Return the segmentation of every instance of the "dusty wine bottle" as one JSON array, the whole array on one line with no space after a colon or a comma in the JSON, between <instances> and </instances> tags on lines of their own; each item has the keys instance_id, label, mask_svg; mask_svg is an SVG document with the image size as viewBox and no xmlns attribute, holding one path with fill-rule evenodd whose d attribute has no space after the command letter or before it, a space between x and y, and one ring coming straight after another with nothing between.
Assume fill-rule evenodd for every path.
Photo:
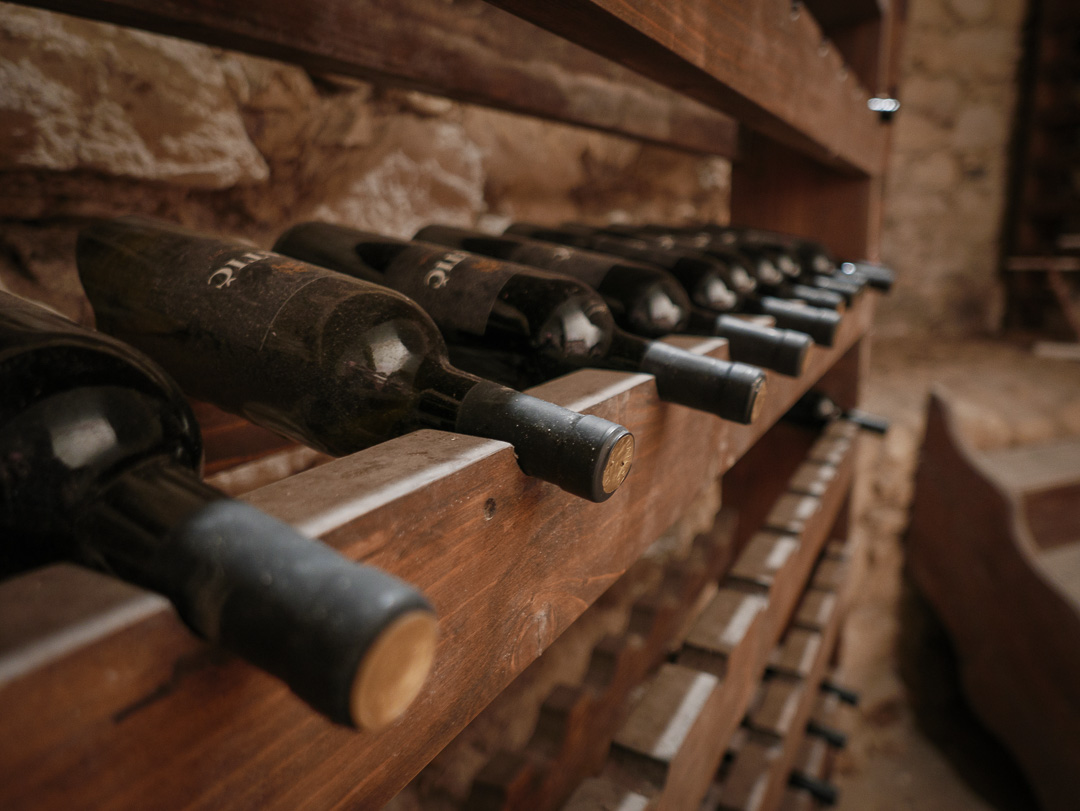
<instances>
[{"instance_id":1,"label":"dusty wine bottle","mask_svg":"<svg viewBox=\"0 0 1080 811\"><path fill-rule=\"evenodd\" d=\"M176 385L146 357L121 343L92 332L25 300L0 292L0 578L49 562L71 559L165 595L191 630L282 679L301 698L337 723L377 729L397 717L418 693L434 657L436 622L431 607L417 590L374 568L350 562L325 545L203 483L198 476L202 442L192 413Z\"/></svg>"},{"instance_id":2,"label":"dusty wine bottle","mask_svg":"<svg viewBox=\"0 0 1080 811\"><path fill-rule=\"evenodd\" d=\"M78 270L102 329L137 346L162 364L189 393L332 455L345 455L419 428L434 428L502 440L514 445L521 470L594 502L606 501L626 478L633 456L633 437L624 427L595 416L583 415L452 368L439 330L415 303L391 290L270 252L136 219L103 222L82 231L78 244Z\"/></svg>"},{"instance_id":3,"label":"dusty wine bottle","mask_svg":"<svg viewBox=\"0 0 1080 811\"><path fill-rule=\"evenodd\" d=\"M274 246L280 252L399 290L414 299L434 319L450 343L457 362L517 385L527 385L586 366L652 374L661 399L716 414L724 419L744 423L752 421L762 401L765 377L759 368L698 355L632 335L618 328L602 298L589 287L570 277L426 243L394 239L325 223L304 223L287 230ZM487 364L492 352L510 360L505 364ZM512 375L499 372L507 363L517 371Z\"/></svg>"},{"instance_id":4,"label":"dusty wine bottle","mask_svg":"<svg viewBox=\"0 0 1080 811\"><path fill-rule=\"evenodd\" d=\"M581 249L511 235L493 236L467 229L433 224L422 229L414 236L414 240L436 244L570 276L588 285L601 295L619 326L636 335L659 337L684 330L689 320L691 303L679 282L663 270L634 261Z\"/></svg>"},{"instance_id":5,"label":"dusty wine bottle","mask_svg":"<svg viewBox=\"0 0 1080 811\"><path fill-rule=\"evenodd\" d=\"M804 367L810 340L805 334L754 325L738 317L720 316L694 307L676 279L659 267L587 250L509 235L491 236L476 231L448 226L429 226L416 233L415 240L435 243L568 275L591 286L603 296L618 325L637 336L657 337L676 332L721 336L729 340L729 353L732 360L797 376ZM698 330L689 329L692 320Z\"/></svg>"},{"instance_id":6,"label":"dusty wine bottle","mask_svg":"<svg viewBox=\"0 0 1080 811\"><path fill-rule=\"evenodd\" d=\"M854 423L860 428L872 433L885 434L889 427L889 421L882 417L857 409L845 409L838 405L833 399L822 393L813 390L805 393L784 416L787 421L805 426L815 430L822 428L830 422L837 419L844 419Z\"/></svg>"},{"instance_id":7,"label":"dusty wine bottle","mask_svg":"<svg viewBox=\"0 0 1080 811\"><path fill-rule=\"evenodd\" d=\"M809 306L805 303L757 293L758 284L749 271L748 261L732 248L720 248L707 255L681 246L671 239L662 236L646 240L582 226L563 226L552 228L526 223L516 223L505 229L507 233L624 256L669 270L685 287L695 305L719 313L737 312L768 315L774 318L779 328L808 333L816 343L831 347L841 318L837 311ZM692 313L690 329L706 329L704 320ZM711 290L722 290L728 294L725 298L712 297ZM783 281L782 275L776 274L776 280ZM724 279L730 281L731 287L726 286ZM730 290L739 290L737 296Z\"/></svg>"},{"instance_id":8,"label":"dusty wine bottle","mask_svg":"<svg viewBox=\"0 0 1080 811\"><path fill-rule=\"evenodd\" d=\"M799 376L805 371L812 339L807 334L796 331L759 325L735 316L722 314L714 317L710 334L728 339L730 356L747 363L776 371L787 376Z\"/></svg>"},{"instance_id":9,"label":"dusty wine bottle","mask_svg":"<svg viewBox=\"0 0 1080 811\"><path fill-rule=\"evenodd\" d=\"M549 227L526 223L514 223L505 230L505 234L589 250L659 267L667 271L681 283L694 304L720 312L734 311L738 307L740 296L754 292L757 284L745 267L730 268L712 261L700 252L683 249L670 242L651 242L623 235L617 235L582 226Z\"/></svg>"},{"instance_id":10,"label":"dusty wine bottle","mask_svg":"<svg viewBox=\"0 0 1080 811\"><path fill-rule=\"evenodd\" d=\"M810 239L762 229L750 228L737 228L705 224L684 228L675 228L668 226L650 226L654 233L675 232L696 240L698 244L729 245L752 243L768 245L787 251L798 262L803 278L814 274L841 279L854 277L861 283L865 283L885 293L890 290L895 278L894 272L886 266L867 262L843 262L838 264L827 249L820 243Z\"/></svg>"}]
</instances>

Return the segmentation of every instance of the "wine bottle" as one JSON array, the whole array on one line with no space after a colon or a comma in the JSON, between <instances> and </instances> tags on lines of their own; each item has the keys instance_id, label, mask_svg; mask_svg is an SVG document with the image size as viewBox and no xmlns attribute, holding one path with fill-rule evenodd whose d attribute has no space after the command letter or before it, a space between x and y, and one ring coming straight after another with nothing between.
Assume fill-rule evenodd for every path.
<instances>
[{"instance_id":1,"label":"wine bottle","mask_svg":"<svg viewBox=\"0 0 1080 811\"><path fill-rule=\"evenodd\" d=\"M570 276L595 289L603 298L619 326L637 335L659 337L684 330L689 320L691 302L679 282L661 269L630 260L585 250L511 235L493 236L476 231L450 226L433 225L423 228L414 236L414 240L436 244Z\"/></svg>"},{"instance_id":2,"label":"wine bottle","mask_svg":"<svg viewBox=\"0 0 1080 811\"><path fill-rule=\"evenodd\" d=\"M786 278L797 276L799 269L788 257L769 246L728 244L718 244L716 240L703 235L683 234L676 231L663 232L653 228L639 226L615 225L592 227L565 223L563 227L580 228L625 239L639 239L664 250L692 251L744 269L761 285L781 285Z\"/></svg>"},{"instance_id":3,"label":"wine bottle","mask_svg":"<svg viewBox=\"0 0 1080 811\"><path fill-rule=\"evenodd\" d=\"M829 679L825 679L821 682L820 691L833 694L842 702L851 706L858 706L860 699L859 693L853 689L837 683Z\"/></svg>"},{"instance_id":4,"label":"wine bottle","mask_svg":"<svg viewBox=\"0 0 1080 811\"><path fill-rule=\"evenodd\" d=\"M729 340L729 354L733 360L797 376L805 366L810 339L804 334L758 326L736 317L721 316L693 306L677 280L661 268L611 255L511 235L491 236L476 231L448 226L428 226L417 233L414 239L439 244L565 274L586 283L603 296L618 325L631 333L648 337L657 337L675 332L686 332L724 337ZM661 319L650 313L670 313L675 303L681 318ZM691 318L696 329L690 329Z\"/></svg>"},{"instance_id":5,"label":"wine bottle","mask_svg":"<svg viewBox=\"0 0 1080 811\"><path fill-rule=\"evenodd\" d=\"M895 274L890 268L879 264L866 262L836 262L828 250L820 243L809 239L762 229L703 224L684 228L655 225L640 227L653 234L677 234L692 241L698 245L729 245L752 243L770 245L783 249L793 256L801 269L801 276L806 277L816 274L821 276L837 278L854 277L883 292L888 292L894 282Z\"/></svg>"},{"instance_id":6,"label":"wine bottle","mask_svg":"<svg viewBox=\"0 0 1080 811\"><path fill-rule=\"evenodd\" d=\"M417 590L374 568L350 562L320 542L302 536L291 527L217 491L200 480L201 439L190 408L173 382L143 355L120 343L89 331L27 301L0 292L0 568L1 577L54 561L74 560L165 595L191 630L282 679L304 700L337 723L376 729L399 715L419 691L434 656L436 624L430 605Z\"/></svg>"},{"instance_id":7,"label":"wine bottle","mask_svg":"<svg viewBox=\"0 0 1080 811\"><path fill-rule=\"evenodd\" d=\"M760 325L736 316L722 314L713 316L710 334L725 338L729 343L729 353L732 358L788 376L800 376L805 369L809 358L809 348L812 343L811 337L803 332Z\"/></svg>"},{"instance_id":8,"label":"wine bottle","mask_svg":"<svg viewBox=\"0 0 1080 811\"><path fill-rule=\"evenodd\" d=\"M861 276L871 286L885 293L889 292L895 280L895 272L890 268L880 264L861 261L857 262L844 261L838 267L838 277Z\"/></svg>"},{"instance_id":9,"label":"wine bottle","mask_svg":"<svg viewBox=\"0 0 1080 811\"><path fill-rule=\"evenodd\" d=\"M775 319L779 328L808 333L818 345L831 346L841 319L837 312L756 293L758 283L750 273L746 260L735 251L726 249L707 255L678 246L672 241L659 238L650 242L632 237L607 234L582 226L552 228L525 223L514 223L506 229L506 233L613 254L662 267L672 273L684 286L696 305L721 313L738 312L769 315ZM738 297L730 293L726 299L714 298L710 290L739 290ZM691 315L691 329L702 329L702 320ZM782 277L777 273L776 282L782 282Z\"/></svg>"},{"instance_id":10,"label":"wine bottle","mask_svg":"<svg viewBox=\"0 0 1080 811\"><path fill-rule=\"evenodd\" d=\"M847 745L848 736L843 732L828 725L820 723L813 719L808 719L806 726L806 730L807 734L820 738L833 748L842 749Z\"/></svg>"},{"instance_id":11,"label":"wine bottle","mask_svg":"<svg viewBox=\"0 0 1080 811\"><path fill-rule=\"evenodd\" d=\"M569 277L425 243L398 240L325 223L305 223L289 229L274 246L283 253L397 289L416 300L436 321L451 345L457 362L517 385L530 384L585 366L653 374L661 399L712 413L729 420L748 424L762 402L765 374L755 367L701 356L661 343L634 336L618 328L602 298L589 287ZM505 363L488 363L498 354Z\"/></svg>"},{"instance_id":12,"label":"wine bottle","mask_svg":"<svg viewBox=\"0 0 1080 811\"><path fill-rule=\"evenodd\" d=\"M602 295L619 326L636 335L658 337L675 332L720 336L728 339L730 359L794 376L800 375L807 361L810 338L802 333L759 326L736 317L718 315L694 306L677 280L661 268L611 255L511 235L491 236L476 231L448 226L428 226L417 233L413 239L438 244L564 274L586 283ZM692 320L697 329L689 329Z\"/></svg>"},{"instance_id":13,"label":"wine bottle","mask_svg":"<svg viewBox=\"0 0 1080 811\"><path fill-rule=\"evenodd\" d=\"M772 286L766 285L761 287L762 293L781 298L800 301L809 306L830 309L842 314L846 309L848 300L841 292L820 285L797 282L786 282L779 285Z\"/></svg>"},{"instance_id":14,"label":"wine bottle","mask_svg":"<svg viewBox=\"0 0 1080 811\"><path fill-rule=\"evenodd\" d=\"M626 477L633 455L633 437L625 428L598 417L583 415L459 371L450 366L439 330L413 302L393 291L269 252L135 219L99 223L82 231L78 243L79 272L102 329L137 346L163 365L189 393L332 455L344 455L419 428L434 428L502 440L514 445L521 470L597 503L610 497Z\"/></svg>"},{"instance_id":15,"label":"wine bottle","mask_svg":"<svg viewBox=\"0 0 1080 811\"><path fill-rule=\"evenodd\" d=\"M826 780L812 776L797 770L790 772L788 786L808 791L818 803L827 806L835 805L839 797L839 792L835 785Z\"/></svg>"},{"instance_id":16,"label":"wine bottle","mask_svg":"<svg viewBox=\"0 0 1080 811\"><path fill-rule=\"evenodd\" d=\"M844 409L828 396L816 391L809 391L800 398L784 417L788 421L818 430L835 419L844 419L854 423L860 428L872 433L883 434L888 431L889 421L882 417L856 409Z\"/></svg>"},{"instance_id":17,"label":"wine bottle","mask_svg":"<svg viewBox=\"0 0 1080 811\"><path fill-rule=\"evenodd\" d=\"M736 310L741 296L753 293L758 284L746 267L735 265L730 267L714 261L699 252L682 249L670 241L651 243L641 239L614 235L580 226L563 226L555 228L527 223L514 223L505 230L505 234L574 247L624 258L662 268L681 282L694 304L720 312Z\"/></svg>"}]
</instances>

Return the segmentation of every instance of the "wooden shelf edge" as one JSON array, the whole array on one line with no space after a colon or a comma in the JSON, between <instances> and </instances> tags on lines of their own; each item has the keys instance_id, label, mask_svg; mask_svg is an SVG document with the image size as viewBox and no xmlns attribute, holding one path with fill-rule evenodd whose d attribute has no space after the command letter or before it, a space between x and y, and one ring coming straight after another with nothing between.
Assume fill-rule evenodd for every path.
<instances>
[{"instance_id":1,"label":"wooden shelf edge","mask_svg":"<svg viewBox=\"0 0 1080 811\"><path fill-rule=\"evenodd\" d=\"M797 380L770 375L770 399L754 427L733 426L699 412L658 402L652 377L599 371L578 372L533 389L533 394L628 425L638 438L638 457L624 488L602 506L588 503L520 473L509 445L470 437L423 430L250 492L245 500L329 543L348 556L386 569L425 590L439 612L442 636L434 672L423 694L398 724L378 734L356 734L318 718L275 680L196 641L163 602L150 612L123 614L124 607L145 593L125 589L77 618L57 620L45 607L68 603L112 580L72 567L61 567L69 576L50 579L35 573L0 584L0 673L15 673L13 663L37 651L35 665L0 683L0 712L7 734L0 746L0 805L11 809L40 805L43 797L138 806L142 789L166 787L169 807L208 807L228 796L233 806L292 807L306 796L376 805L388 800L622 573L726 469L866 333L874 305L870 298L848 311L833 349L815 349L807 373ZM727 345L716 339L678 339L722 357ZM315 767L328 757L363 765L329 774ZM163 741L162 728L180 718L182 729ZM148 762L144 750L152 740L156 757ZM234 765L223 776L216 766L223 760ZM77 629L92 627L101 632L80 635ZM108 616L128 619L101 625ZM274 743L291 740L288 752ZM7 611L17 601L27 610ZM123 770L100 765L125 763Z\"/></svg>"}]
</instances>

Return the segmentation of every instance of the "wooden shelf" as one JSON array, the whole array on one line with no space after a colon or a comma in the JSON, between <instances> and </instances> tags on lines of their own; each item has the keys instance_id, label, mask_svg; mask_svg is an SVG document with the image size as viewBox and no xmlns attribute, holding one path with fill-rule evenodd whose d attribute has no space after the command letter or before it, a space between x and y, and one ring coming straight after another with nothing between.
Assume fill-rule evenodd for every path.
<instances>
[{"instance_id":1,"label":"wooden shelf","mask_svg":"<svg viewBox=\"0 0 1080 811\"><path fill-rule=\"evenodd\" d=\"M798 747L816 689L838 633L843 601L830 574L821 570L833 562L834 551L823 551L840 517L852 481L855 452L855 426L838 423L815 443L804 465L816 468L827 483L819 496L796 495L814 501L797 534L763 530L743 550L713 596L677 642L676 654L645 683L617 734L599 780L585 781L564 808L580 811L615 807L632 796L640 808L681 810L700 807L723 757L745 717L758 728L753 734L772 748L780 738L786 764L781 763L785 776ZM795 513L788 491L775 501L766 524L787 526ZM761 808L776 808L781 792L771 788L772 800ZM806 477L801 468L790 483Z\"/></svg>"},{"instance_id":2,"label":"wooden shelf","mask_svg":"<svg viewBox=\"0 0 1080 811\"><path fill-rule=\"evenodd\" d=\"M662 4L640 0L564 0L558 3L535 3L524 0L490 0L494 4L637 71L643 75L736 117L741 123L822 162L863 175L879 175L884 169L887 127L866 105L870 94L858 82L809 13L793 13L790 0L761 0L752 4L735 0L676 0Z\"/></svg>"},{"instance_id":3,"label":"wooden shelf","mask_svg":"<svg viewBox=\"0 0 1080 811\"><path fill-rule=\"evenodd\" d=\"M374 806L389 799L669 527L704 488L735 463L803 392L856 347L873 317L873 293L847 312L833 349L814 348L807 374L795 380L769 374L769 400L755 426L734 426L702 413L658 402L652 377L599 371L579 372L538 387L533 392L562 405L619 421L634 430L639 447L633 470L622 490L602 506L588 503L520 473L508 444L424 430L257 489L244 498L252 504L327 542L347 556L382 567L421 587L439 611L442 638L427 688L400 723L380 733L360 735L333 725L311 712L274 679L206 647L189 635L164 600L76 567L57 566L0 584L0 712L6 732L0 747L0 808L13 809L55 804L140 807L153 795L157 807L212 807L228 796L231 807L296 807L302 798L328 805L349 801ZM719 339L698 339L693 349L724 356L727 345Z\"/></svg>"}]
</instances>

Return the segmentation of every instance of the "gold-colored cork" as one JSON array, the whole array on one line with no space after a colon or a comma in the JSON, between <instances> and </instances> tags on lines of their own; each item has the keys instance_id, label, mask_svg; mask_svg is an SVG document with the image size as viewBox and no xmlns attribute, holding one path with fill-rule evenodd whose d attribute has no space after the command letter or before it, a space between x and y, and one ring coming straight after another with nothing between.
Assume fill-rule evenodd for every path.
<instances>
[{"instance_id":1,"label":"gold-colored cork","mask_svg":"<svg viewBox=\"0 0 1080 811\"><path fill-rule=\"evenodd\" d=\"M399 717L419 693L434 661L437 638L437 618L430 611L416 610L401 615L381 633L367 651L353 681L350 699L350 713L355 724L359 729L374 730L387 725Z\"/></svg>"},{"instance_id":2,"label":"gold-colored cork","mask_svg":"<svg viewBox=\"0 0 1080 811\"><path fill-rule=\"evenodd\" d=\"M628 432L617 441L610 454L603 474L602 485L605 493L611 494L622 484L629 472L633 460L635 448L634 436Z\"/></svg>"}]
</instances>

